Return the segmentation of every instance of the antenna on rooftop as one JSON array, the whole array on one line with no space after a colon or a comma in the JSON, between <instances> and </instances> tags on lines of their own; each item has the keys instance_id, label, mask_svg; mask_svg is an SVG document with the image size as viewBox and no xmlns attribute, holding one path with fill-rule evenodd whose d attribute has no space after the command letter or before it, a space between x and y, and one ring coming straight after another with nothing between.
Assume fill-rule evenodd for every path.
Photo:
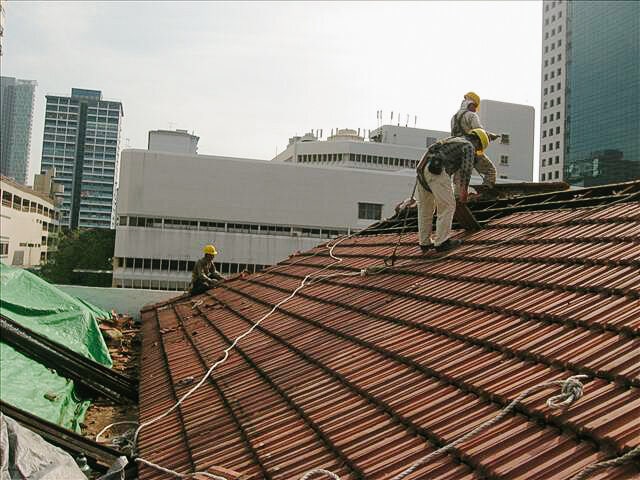
<instances>
[{"instance_id":1,"label":"antenna on rooftop","mask_svg":"<svg viewBox=\"0 0 640 480\"><path fill-rule=\"evenodd\" d=\"M414 129L417 125L417 115L415 115L414 118Z\"/></svg>"}]
</instances>

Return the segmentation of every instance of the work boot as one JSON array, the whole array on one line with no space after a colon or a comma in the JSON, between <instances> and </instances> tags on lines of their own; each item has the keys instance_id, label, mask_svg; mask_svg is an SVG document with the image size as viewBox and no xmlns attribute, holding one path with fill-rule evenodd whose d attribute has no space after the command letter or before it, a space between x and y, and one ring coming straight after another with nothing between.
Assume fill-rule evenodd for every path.
<instances>
[{"instance_id":1,"label":"work boot","mask_svg":"<svg viewBox=\"0 0 640 480\"><path fill-rule=\"evenodd\" d=\"M430 250L435 248L436 247L432 244L428 244L426 245L419 245L422 254L425 254L429 252Z\"/></svg>"},{"instance_id":2,"label":"work boot","mask_svg":"<svg viewBox=\"0 0 640 480\"><path fill-rule=\"evenodd\" d=\"M446 241L441 244L437 246L435 246L435 250L439 253L448 251L458 246L463 242L459 240L457 240L447 239Z\"/></svg>"}]
</instances>

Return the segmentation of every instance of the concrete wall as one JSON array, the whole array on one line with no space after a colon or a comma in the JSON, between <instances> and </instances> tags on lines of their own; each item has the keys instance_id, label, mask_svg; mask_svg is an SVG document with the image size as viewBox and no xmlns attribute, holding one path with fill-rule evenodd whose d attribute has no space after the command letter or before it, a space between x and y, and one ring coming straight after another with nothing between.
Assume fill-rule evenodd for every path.
<instances>
[{"instance_id":1,"label":"concrete wall","mask_svg":"<svg viewBox=\"0 0 640 480\"><path fill-rule=\"evenodd\" d=\"M383 216L390 216L396 204L409 195L415 180L415 171L381 172L343 168L325 168L264 161L200 155L190 156L139 150L126 150L122 153L121 182L118 196L117 215L139 215L209 220L214 219L247 222L334 227L367 226L358 221L358 202L383 203Z\"/></svg>"},{"instance_id":2,"label":"concrete wall","mask_svg":"<svg viewBox=\"0 0 640 480\"><path fill-rule=\"evenodd\" d=\"M514 104L489 100L482 100L479 115L482 124L488 131L499 134L505 133L509 134L509 144L504 144L499 140L492 142L486 152L496 166L499 176L516 180L533 181L533 175L534 123L535 110L532 106ZM508 164L501 164L501 156L508 156Z\"/></svg>"},{"instance_id":3,"label":"concrete wall","mask_svg":"<svg viewBox=\"0 0 640 480\"><path fill-rule=\"evenodd\" d=\"M69 285L54 285L58 288L66 293L81 299L105 310L109 311L114 310L118 313L131 315L135 320L140 318L140 309L147 304L156 303L172 298L181 294L181 292L134 289L111 288L103 287L92 287Z\"/></svg>"}]
</instances>

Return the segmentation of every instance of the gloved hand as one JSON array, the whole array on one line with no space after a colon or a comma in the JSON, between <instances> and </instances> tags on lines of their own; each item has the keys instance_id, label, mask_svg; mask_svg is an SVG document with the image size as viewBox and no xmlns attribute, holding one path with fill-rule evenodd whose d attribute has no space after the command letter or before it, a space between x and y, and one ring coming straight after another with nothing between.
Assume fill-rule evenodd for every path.
<instances>
[{"instance_id":1,"label":"gloved hand","mask_svg":"<svg viewBox=\"0 0 640 480\"><path fill-rule=\"evenodd\" d=\"M501 135L496 134L492 133L488 133L488 137L490 141L493 141L501 137Z\"/></svg>"}]
</instances>

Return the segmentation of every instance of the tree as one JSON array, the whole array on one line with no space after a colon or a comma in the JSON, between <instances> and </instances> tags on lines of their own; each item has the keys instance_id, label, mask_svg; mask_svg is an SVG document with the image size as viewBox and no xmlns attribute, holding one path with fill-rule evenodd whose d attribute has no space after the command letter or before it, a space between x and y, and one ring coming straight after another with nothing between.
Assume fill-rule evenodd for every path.
<instances>
[{"instance_id":1,"label":"tree","mask_svg":"<svg viewBox=\"0 0 640 480\"><path fill-rule=\"evenodd\" d=\"M41 275L48 281L53 283L92 286L112 286L112 273L98 273L98 271L111 271L115 242L115 230L99 229L83 229L81 230L67 230L60 233L57 250L49 257L49 261L42 266ZM91 270L92 272L81 271L77 270Z\"/></svg>"}]
</instances>

